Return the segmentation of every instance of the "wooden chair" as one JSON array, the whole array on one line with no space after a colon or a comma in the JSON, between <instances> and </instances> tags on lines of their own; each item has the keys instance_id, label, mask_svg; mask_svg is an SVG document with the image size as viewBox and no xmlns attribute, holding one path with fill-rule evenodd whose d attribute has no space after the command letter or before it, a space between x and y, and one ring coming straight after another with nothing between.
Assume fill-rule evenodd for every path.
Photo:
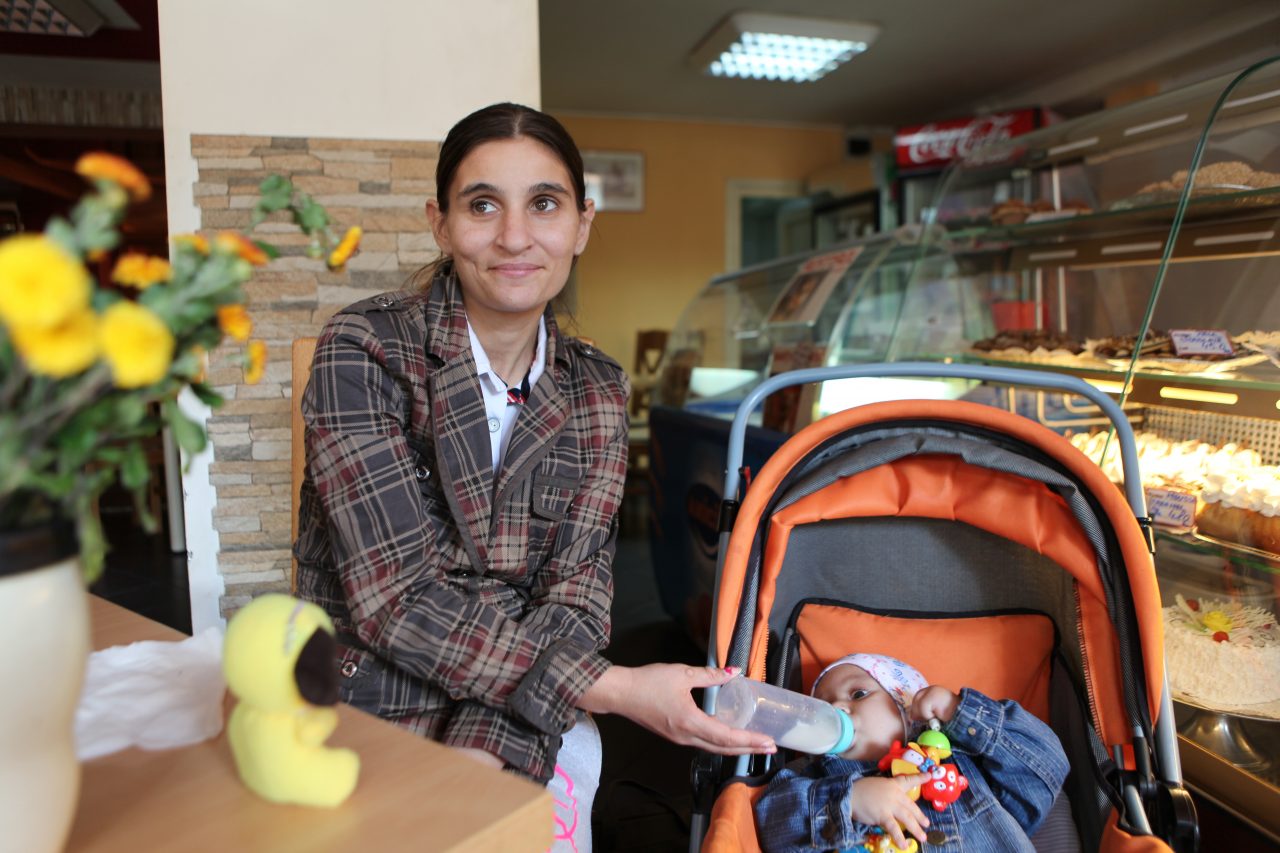
<instances>
[{"instance_id":1,"label":"wooden chair","mask_svg":"<svg viewBox=\"0 0 1280 853\"><path fill-rule=\"evenodd\" d=\"M633 389L630 407L632 418L647 421L651 392L658 379L659 370L669 334L666 330L639 330L637 334L634 366L630 377Z\"/></svg>"},{"instance_id":2,"label":"wooden chair","mask_svg":"<svg viewBox=\"0 0 1280 853\"><path fill-rule=\"evenodd\" d=\"M650 450L648 416L652 390L656 385L668 335L666 330L642 330L637 332L634 367L630 374L632 394L629 406L631 418L628 462L623 502L622 524L625 534L642 533L647 526L649 493L650 489L649 454Z\"/></svg>"},{"instance_id":3,"label":"wooden chair","mask_svg":"<svg viewBox=\"0 0 1280 853\"><path fill-rule=\"evenodd\" d=\"M291 484L292 534L291 545L297 541L300 504L300 492L305 472L305 450L304 427L301 411L301 399L310 375L311 366L317 341L313 336L294 340L292 346L291 453ZM296 593L297 561L293 559L290 577L290 592Z\"/></svg>"}]
</instances>

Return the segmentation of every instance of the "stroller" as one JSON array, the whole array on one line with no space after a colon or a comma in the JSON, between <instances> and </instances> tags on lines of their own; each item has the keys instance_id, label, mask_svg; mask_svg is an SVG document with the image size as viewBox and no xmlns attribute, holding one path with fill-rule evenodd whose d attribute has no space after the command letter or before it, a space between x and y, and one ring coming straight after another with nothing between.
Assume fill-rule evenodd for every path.
<instances>
[{"instance_id":1,"label":"stroller","mask_svg":"<svg viewBox=\"0 0 1280 853\"><path fill-rule=\"evenodd\" d=\"M739 406L730 434L708 664L740 666L747 676L806 693L823 666L854 649L900 657L954 692L967 684L995 698L1012 698L1053 726L1073 768L1064 785L1081 851L1195 851L1199 841L1194 807L1182 783L1171 700L1164 671L1161 606L1153 564L1154 538L1146 512L1131 429L1116 403L1077 377L980 366L898 363L800 370L771 377ZM746 418L765 396L785 387L824 380L865 377L953 377L1065 391L1094 401L1114 423L1123 461L1124 495L1063 437L1021 416L963 401L909 400L864 405L825 417L791 437L771 458L737 501ZM776 768L768 755L725 759L701 753L695 760L692 851L758 851L752 806ZM707 690L703 710L714 712L716 690Z\"/></svg>"}]
</instances>

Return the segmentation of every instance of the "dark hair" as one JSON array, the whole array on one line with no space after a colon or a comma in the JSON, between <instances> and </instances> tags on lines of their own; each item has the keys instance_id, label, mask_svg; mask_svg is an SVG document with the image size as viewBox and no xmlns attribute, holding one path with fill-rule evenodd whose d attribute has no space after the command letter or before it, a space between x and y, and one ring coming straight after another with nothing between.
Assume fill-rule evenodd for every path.
<instances>
[{"instance_id":1,"label":"dark hair","mask_svg":"<svg viewBox=\"0 0 1280 853\"><path fill-rule=\"evenodd\" d=\"M436 171L436 198L439 209L447 214L449 189L463 160L476 148L485 143L526 137L538 141L555 153L569 172L579 211L585 210L586 197L583 160L575 142L560 122L548 114L515 103L498 103L478 110L458 121L448 132L438 155ZM451 265L451 259L443 255L410 275L408 287L428 291L436 274ZM554 301L560 313L569 314L562 292Z\"/></svg>"},{"instance_id":2,"label":"dark hair","mask_svg":"<svg viewBox=\"0 0 1280 853\"><path fill-rule=\"evenodd\" d=\"M488 142L526 137L538 141L555 153L569 172L579 210L585 210L586 197L582 156L572 138L560 122L548 114L515 103L499 103L477 110L456 123L448 133L440 149L436 170L436 184L437 204L442 212L448 212L448 193L460 164L477 147Z\"/></svg>"}]
</instances>

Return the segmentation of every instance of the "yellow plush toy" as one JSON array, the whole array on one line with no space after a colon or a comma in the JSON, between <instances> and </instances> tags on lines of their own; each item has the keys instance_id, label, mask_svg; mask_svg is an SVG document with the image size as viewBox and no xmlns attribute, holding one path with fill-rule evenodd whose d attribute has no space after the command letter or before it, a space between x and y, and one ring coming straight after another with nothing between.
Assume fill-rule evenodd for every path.
<instances>
[{"instance_id":1,"label":"yellow plush toy","mask_svg":"<svg viewBox=\"0 0 1280 853\"><path fill-rule=\"evenodd\" d=\"M228 686L239 700L226 727L238 772L246 785L262 797L275 802L327 807L339 806L354 790L359 771L359 757L349 749L330 749L323 745L338 723L336 705L338 693L334 628L327 614L317 606L280 594L260 596L237 613L230 621L224 643L224 669Z\"/></svg>"}]
</instances>

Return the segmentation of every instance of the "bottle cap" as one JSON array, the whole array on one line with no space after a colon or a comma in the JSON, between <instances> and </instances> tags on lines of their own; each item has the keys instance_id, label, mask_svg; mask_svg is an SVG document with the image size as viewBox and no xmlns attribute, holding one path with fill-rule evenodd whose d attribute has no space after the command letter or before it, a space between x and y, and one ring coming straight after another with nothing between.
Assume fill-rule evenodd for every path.
<instances>
[{"instance_id":1,"label":"bottle cap","mask_svg":"<svg viewBox=\"0 0 1280 853\"><path fill-rule=\"evenodd\" d=\"M853 744L855 736L855 731L851 718L842 710L836 709L838 713L841 727L839 739L835 745L828 751L827 755L838 755L849 749Z\"/></svg>"}]
</instances>

